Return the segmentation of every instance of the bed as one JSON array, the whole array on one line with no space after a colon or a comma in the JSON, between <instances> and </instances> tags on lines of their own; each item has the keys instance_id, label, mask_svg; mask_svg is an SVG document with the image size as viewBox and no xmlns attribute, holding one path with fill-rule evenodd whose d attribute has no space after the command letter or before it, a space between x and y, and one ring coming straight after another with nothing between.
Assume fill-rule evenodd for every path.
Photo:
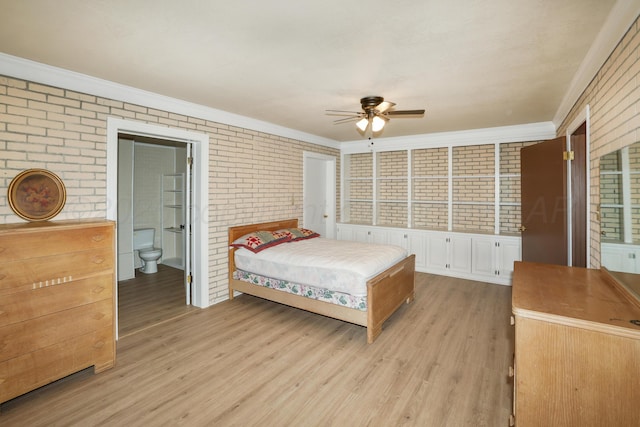
<instances>
[{"instance_id":1,"label":"bed","mask_svg":"<svg viewBox=\"0 0 640 427\"><path fill-rule=\"evenodd\" d=\"M326 300L316 299L281 290L276 287L262 286L256 282L263 279L270 284L273 280L240 270L236 266L236 251L245 250L232 246L234 242L246 235L263 231L274 232L285 229L298 229L298 219L270 222L229 227L229 300L233 299L237 291L312 312L367 327L367 342L372 344L381 332L383 323L404 303L409 303L414 300L415 284L415 255L405 255L399 260L388 266L384 266L384 270L367 280L365 284L364 302L356 307L348 306ZM370 245L373 250L381 248L375 245ZM274 283L282 283L277 279Z\"/></svg>"}]
</instances>

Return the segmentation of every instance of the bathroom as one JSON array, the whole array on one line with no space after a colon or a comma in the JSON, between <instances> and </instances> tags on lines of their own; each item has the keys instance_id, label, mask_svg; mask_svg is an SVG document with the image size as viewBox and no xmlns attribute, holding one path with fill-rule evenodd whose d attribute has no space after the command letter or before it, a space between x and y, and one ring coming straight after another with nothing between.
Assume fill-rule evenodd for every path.
<instances>
[{"instance_id":1,"label":"bathroom","mask_svg":"<svg viewBox=\"0 0 640 427\"><path fill-rule=\"evenodd\" d=\"M120 134L118 143L118 281L128 280L143 274L157 274L156 262L184 270L184 246L183 242L184 208L184 175L186 168L186 143L126 135ZM152 256L148 262L141 259L139 252L146 252L150 249L137 250L136 244L143 232L133 232L140 229L152 229L153 233L149 245L156 256ZM160 255L157 261L153 259Z\"/></svg>"}]
</instances>

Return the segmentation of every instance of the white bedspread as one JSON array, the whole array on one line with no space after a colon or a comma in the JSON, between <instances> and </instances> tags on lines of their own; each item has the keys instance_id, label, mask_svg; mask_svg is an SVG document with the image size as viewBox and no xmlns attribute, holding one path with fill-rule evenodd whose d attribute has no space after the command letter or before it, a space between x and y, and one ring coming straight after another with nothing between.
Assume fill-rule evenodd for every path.
<instances>
[{"instance_id":1,"label":"white bedspread","mask_svg":"<svg viewBox=\"0 0 640 427\"><path fill-rule=\"evenodd\" d=\"M302 284L316 286L357 296L365 296L367 292L366 284L368 280L406 257L408 252L399 246L374 244L321 238L314 238L281 244L264 250L256 254L244 248L235 251L235 268L260 275Z\"/></svg>"}]
</instances>

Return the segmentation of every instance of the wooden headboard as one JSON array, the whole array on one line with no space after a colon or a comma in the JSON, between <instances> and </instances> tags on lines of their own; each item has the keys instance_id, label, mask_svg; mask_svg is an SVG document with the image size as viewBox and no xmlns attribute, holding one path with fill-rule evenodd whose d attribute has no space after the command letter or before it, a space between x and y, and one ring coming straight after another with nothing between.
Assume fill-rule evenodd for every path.
<instances>
[{"instance_id":1,"label":"wooden headboard","mask_svg":"<svg viewBox=\"0 0 640 427\"><path fill-rule=\"evenodd\" d=\"M228 242L229 246L238 238L255 231L274 231L285 228L294 228L298 227L298 218L278 221L244 225L231 227L229 229L229 240Z\"/></svg>"},{"instance_id":2,"label":"wooden headboard","mask_svg":"<svg viewBox=\"0 0 640 427\"><path fill-rule=\"evenodd\" d=\"M231 247L231 244L237 239L249 233L256 231L274 231L285 228L294 228L298 227L298 219L288 219L279 221L260 223L229 227L228 237L229 253L228 263L229 279L231 281L235 268L234 253L236 248Z\"/></svg>"}]
</instances>

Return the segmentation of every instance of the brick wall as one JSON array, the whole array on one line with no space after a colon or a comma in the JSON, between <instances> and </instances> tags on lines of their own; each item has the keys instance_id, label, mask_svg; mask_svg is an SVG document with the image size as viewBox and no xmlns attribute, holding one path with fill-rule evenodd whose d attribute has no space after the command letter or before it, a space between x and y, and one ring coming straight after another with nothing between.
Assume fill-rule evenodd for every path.
<instances>
[{"instance_id":1,"label":"brick wall","mask_svg":"<svg viewBox=\"0 0 640 427\"><path fill-rule=\"evenodd\" d=\"M377 189L378 193L377 198L378 202L377 221L377 225L382 225L402 227L406 227L408 215L407 209L408 187L408 182L407 178L408 170L408 153L406 149L399 151L390 151L378 153L376 157L377 163Z\"/></svg>"},{"instance_id":2,"label":"brick wall","mask_svg":"<svg viewBox=\"0 0 640 427\"><path fill-rule=\"evenodd\" d=\"M388 151L376 153L376 173L375 182L377 186L376 225L406 227L409 219L408 207L409 203L408 188L411 185L411 219L413 228L436 229L448 229L449 147L440 147L411 150L411 183L408 178L409 150ZM452 147L452 229L458 231L495 233L495 184L496 176L495 143ZM520 149L534 142L506 143L499 144L500 211L500 233L517 234L520 223ZM346 200L348 222L372 224L373 166L373 153L348 154L345 159L347 185Z\"/></svg>"},{"instance_id":3,"label":"brick wall","mask_svg":"<svg viewBox=\"0 0 640 427\"><path fill-rule=\"evenodd\" d=\"M590 171L591 198L590 202L591 254L590 266L596 268L600 267L600 221L598 215L600 200L600 157L630 144L640 141L640 73L640 24L638 18L619 43L558 128L558 135L564 135L568 127L585 109L588 104L590 108L590 154L591 158Z\"/></svg>"},{"instance_id":4,"label":"brick wall","mask_svg":"<svg viewBox=\"0 0 640 427\"><path fill-rule=\"evenodd\" d=\"M67 203L57 219L98 218L106 216L106 117L120 118L208 134L210 138L209 165L209 247L210 301L214 302L227 297L227 228L232 225L289 218L302 218L302 181L303 151L313 151L338 157L337 182L339 182L339 152L333 149L299 141L177 114L12 78L0 76L0 208L0 223L18 222L22 221L10 210L6 197L6 190L12 178L23 169L42 168L50 170L60 176L67 188Z\"/></svg>"}]
</instances>

